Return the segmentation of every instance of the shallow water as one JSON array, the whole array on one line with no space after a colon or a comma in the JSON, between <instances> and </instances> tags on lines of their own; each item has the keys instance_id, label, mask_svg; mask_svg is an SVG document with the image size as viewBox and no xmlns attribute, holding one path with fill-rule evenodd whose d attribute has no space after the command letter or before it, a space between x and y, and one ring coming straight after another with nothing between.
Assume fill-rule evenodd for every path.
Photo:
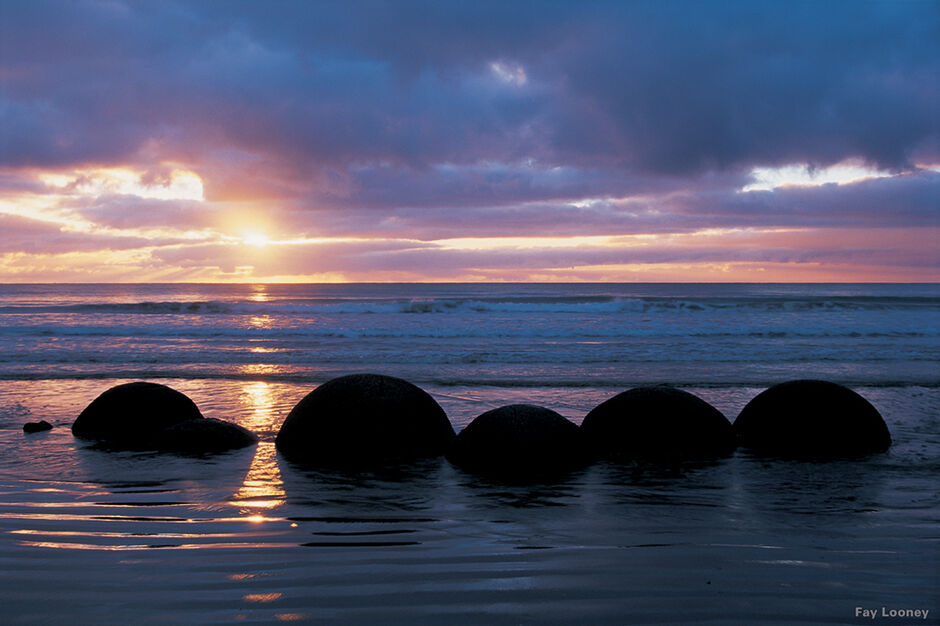
<instances>
[{"instance_id":1,"label":"shallow water","mask_svg":"<svg viewBox=\"0 0 940 626\"><path fill-rule=\"evenodd\" d=\"M935 384L940 355L940 285L684 285L662 284L532 285L0 285L0 379L99 378L211 378L318 383L341 374L377 369L422 384L557 387L600 386L619 388L643 382L768 385L807 374L850 384Z\"/></svg>"},{"instance_id":2,"label":"shallow water","mask_svg":"<svg viewBox=\"0 0 940 626\"><path fill-rule=\"evenodd\" d=\"M864 387L857 389L883 412L895 441L889 452L857 460L814 463L765 460L740 451L715 463L671 467L599 464L547 485L504 485L481 480L437 459L389 474L317 472L292 466L276 456L272 441L285 414L312 386L288 382L176 379L162 381L190 395L207 416L229 419L260 433L259 445L211 458L95 450L71 436L68 427L78 411L101 391L124 380L7 380L0 385L0 596L4 623L201 623L311 621L382 623L642 623L697 622L858 623L854 607L925 608L937 616L940 447L940 394L936 387ZM427 386L459 428L483 410L524 400L553 408L575 421L616 391L605 387L489 387ZM712 386L690 389L733 417L760 387ZM25 436L21 424L43 417L56 425L50 432Z\"/></svg>"},{"instance_id":3,"label":"shallow water","mask_svg":"<svg viewBox=\"0 0 940 626\"><path fill-rule=\"evenodd\" d=\"M639 285L0 285L0 620L4 623L204 623L306 621L381 623L860 623L854 608L930 609L930 622L938 623L940 579L940 285ZM318 473L292 467L274 453L274 437L288 411L309 391L334 376L363 370L402 376L433 393L458 430L486 410L521 401L546 406L577 422L601 401L640 383L671 383L698 394L733 419L749 399L771 384L794 378L824 378L850 385L871 401L885 417L895 442L887 453L850 461L803 463L759 459L741 451L711 464L668 467L599 464L549 484L522 486L485 482L438 460L387 474ZM256 447L208 458L96 450L73 438L68 426L90 401L114 384L141 379L163 382L191 396L206 416L235 421L261 436ZM43 418L56 428L26 436L21 425Z\"/></svg>"}]
</instances>

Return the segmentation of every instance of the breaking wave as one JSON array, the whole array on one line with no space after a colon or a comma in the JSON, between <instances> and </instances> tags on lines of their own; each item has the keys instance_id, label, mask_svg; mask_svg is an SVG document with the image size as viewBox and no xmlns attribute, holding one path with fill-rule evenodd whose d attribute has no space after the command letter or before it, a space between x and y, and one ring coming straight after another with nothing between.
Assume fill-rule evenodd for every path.
<instances>
[{"instance_id":1,"label":"breaking wave","mask_svg":"<svg viewBox=\"0 0 940 626\"><path fill-rule=\"evenodd\" d=\"M298 300L276 300L265 302L237 301L183 301L0 306L0 314L94 314L117 315L333 315L388 314L534 313L595 314L681 312L712 312L726 310L766 312L915 310L940 307L940 298L922 297L697 298L624 298L609 296L590 296L586 297L528 297L343 300L330 299Z\"/></svg>"}]
</instances>

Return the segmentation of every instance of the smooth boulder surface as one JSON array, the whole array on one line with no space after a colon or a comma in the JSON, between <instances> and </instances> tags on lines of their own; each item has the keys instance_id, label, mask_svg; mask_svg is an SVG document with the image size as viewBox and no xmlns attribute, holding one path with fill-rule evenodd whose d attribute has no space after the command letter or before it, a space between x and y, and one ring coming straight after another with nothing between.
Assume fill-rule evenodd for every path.
<instances>
[{"instance_id":1,"label":"smooth boulder surface","mask_svg":"<svg viewBox=\"0 0 940 626\"><path fill-rule=\"evenodd\" d=\"M736 446L734 430L729 420L713 406L693 394L672 387L656 386L635 388L621 393L595 407L583 420L581 427L589 447L596 457L614 460L653 459L699 459L729 454Z\"/></svg>"},{"instance_id":2,"label":"smooth boulder surface","mask_svg":"<svg viewBox=\"0 0 940 626\"><path fill-rule=\"evenodd\" d=\"M72 425L72 433L78 437L97 440L119 447L148 449L153 447L156 435L163 429L188 420L204 419L196 404L185 395L164 385L147 382L134 382L115 386L101 394L84 409Z\"/></svg>"},{"instance_id":3,"label":"smooth boulder surface","mask_svg":"<svg viewBox=\"0 0 940 626\"><path fill-rule=\"evenodd\" d=\"M253 433L238 425L213 418L204 418L184 421L161 430L156 436L155 447L159 450L186 453L214 453L243 448L257 443L258 437Z\"/></svg>"},{"instance_id":4,"label":"smooth boulder surface","mask_svg":"<svg viewBox=\"0 0 940 626\"><path fill-rule=\"evenodd\" d=\"M454 430L443 409L428 393L409 382L398 378L375 374L354 374L333 379L319 386L300 401L287 416L276 438L276 448L288 460L305 464L356 467L439 456L445 453L455 438Z\"/></svg>"},{"instance_id":5,"label":"smooth boulder surface","mask_svg":"<svg viewBox=\"0 0 940 626\"><path fill-rule=\"evenodd\" d=\"M454 445L447 457L452 463L469 471L504 479L526 479L547 477L564 473L586 465L587 459L579 427L554 411L534 405L516 404L501 407L479 415L458 434Z\"/></svg>"},{"instance_id":6,"label":"smooth boulder surface","mask_svg":"<svg viewBox=\"0 0 940 626\"><path fill-rule=\"evenodd\" d=\"M849 388L832 382L817 380L795 380L776 385L760 393L744 407L734 424L740 445L760 453L796 457L836 457L855 456L887 450L891 444L891 436L882 416L867 400Z\"/></svg>"}]
</instances>

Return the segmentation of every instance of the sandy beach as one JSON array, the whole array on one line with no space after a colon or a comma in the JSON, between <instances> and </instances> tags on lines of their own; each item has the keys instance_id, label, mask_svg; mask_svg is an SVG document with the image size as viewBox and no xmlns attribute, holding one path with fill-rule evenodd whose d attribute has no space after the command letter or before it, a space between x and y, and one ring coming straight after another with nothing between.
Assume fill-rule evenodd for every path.
<instances>
[{"instance_id":1,"label":"sandy beach","mask_svg":"<svg viewBox=\"0 0 940 626\"><path fill-rule=\"evenodd\" d=\"M277 457L272 442L285 411L306 389L300 385L217 380L167 380L195 399L209 417L223 414L262 435L258 446L210 458L94 450L68 433L72 402L91 398L114 380L62 381L5 381L0 391L4 417L0 431L0 595L5 623L274 623L284 621L348 623L660 623L703 622L856 623L856 605L933 609L937 581L935 534L938 510L935 487L937 389L874 387L860 391L882 409L896 440L890 452L861 460L814 463L758 459L743 451L711 463L674 466L597 464L559 480L537 485L499 484L462 472L442 459L417 464L389 474L322 472L295 467ZM546 404L559 395L569 397L571 419L610 390L473 388L430 389L461 428L483 404L503 404L523 396ZM694 391L728 413L760 389L701 388ZM17 423L40 411L56 424L51 432L25 437ZM20 416L10 415L10 405L23 407ZM68 391L68 401L50 390Z\"/></svg>"}]
</instances>

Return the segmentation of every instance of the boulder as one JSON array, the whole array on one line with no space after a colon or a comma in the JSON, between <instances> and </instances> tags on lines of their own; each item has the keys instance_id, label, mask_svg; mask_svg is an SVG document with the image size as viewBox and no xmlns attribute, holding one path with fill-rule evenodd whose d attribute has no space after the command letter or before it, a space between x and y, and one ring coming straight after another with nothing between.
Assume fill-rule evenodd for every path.
<instances>
[{"instance_id":1,"label":"boulder","mask_svg":"<svg viewBox=\"0 0 940 626\"><path fill-rule=\"evenodd\" d=\"M205 418L179 422L160 431L155 438L154 446L157 450L186 453L217 453L246 447L257 443L258 437L253 433L238 425L213 418Z\"/></svg>"},{"instance_id":2,"label":"boulder","mask_svg":"<svg viewBox=\"0 0 940 626\"><path fill-rule=\"evenodd\" d=\"M887 450L891 443L890 433L881 415L867 400L847 387L832 382L817 380L795 380L776 385L762 392L747 404L736 419L734 426L740 445L761 453L793 457L838 457L855 456Z\"/></svg>"},{"instance_id":3,"label":"boulder","mask_svg":"<svg viewBox=\"0 0 940 626\"><path fill-rule=\"evenodd\" d=\"M583 420L581 427L589 447L596 457L617 460L646 459L700 459L728 454L736 448L734 429L728 419L713 406L691 393L665 386L635 388L621 393L595 407Z\"/></svg>"},{"instance_id":4,"label":"boulder","mask_svg":"<svg viewBox=\"0 0 940 626\"><path fill-rule=\"evenodd\" d=\"M23 424L23 429L24 433L34 433L51 430L53 427L50 423L44 420L40 420L39 422L31 422Z\"/></svg>"},{"instance_id":5,"label":"boulder","mask_svg":"<svg viewBox=\"0 0 940 626\"><path fill-rule=\"evenodd\" d=\"M290 461L314 465L361 467L443 455L455 438L454 430L444 411L432 397L420 388L402 379L376 374L354 374L333 379L318 387L301 400L289 413L276 437L276 448Z\"/></svg>"},{"instance_id":6,"label":"boulder","mask_svg":"<svg viewBox=\"0 0 940 626\"><path fill-rule=\"evenodd\" d=\"M518 404L501 407L481 414L460 432L447 458L456 465L469 471L503 479L535 479L562 474L585 465L587 458L579 427L554 411L538 406Z\"/></svg>"},{"instance_id":7,"label":"boulder","mask_svg":"<svg viewBox=\"0 0 940 626\"><path fill-rule=\"evenodd\" d=\"M148 449L152 448L157 434L163 429L188 420L204 419L194 402L185 395L164 385L147 382L135 382L115 386L101 394L84 409L72 425L72 433L78 437L98 440L117 447Z\"/></svg>"}]
</instances>

